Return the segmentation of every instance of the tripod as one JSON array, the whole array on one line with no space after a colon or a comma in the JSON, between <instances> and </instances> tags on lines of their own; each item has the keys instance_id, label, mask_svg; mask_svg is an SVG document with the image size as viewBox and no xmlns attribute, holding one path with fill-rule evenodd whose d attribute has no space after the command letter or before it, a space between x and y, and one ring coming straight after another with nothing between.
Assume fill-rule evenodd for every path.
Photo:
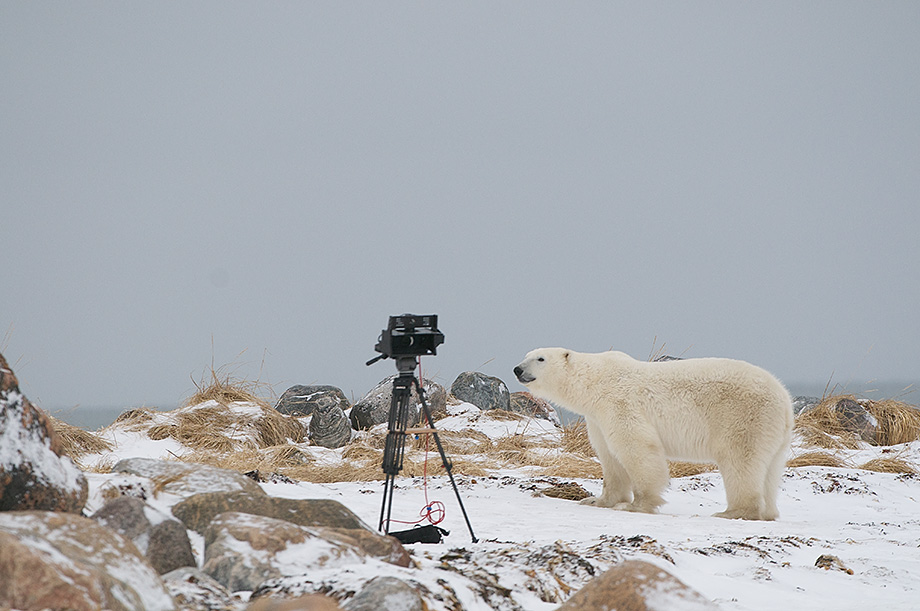
<instances>
[{"instance_id":1,"label":"tripod","mask_svg":"<svg viewBox=\"0 0 920 611\"><path fill-rule=\"evenodd\" d=\"M444 467L448 476L473 542L478 542L471 525L452 474L452 462L445 454L418 379L415 375L417 356L396 356L395 358L399 374L394 380L388 424L388 428L383 457L383 470L386 476L383 499L378 529L388 535L395 479L402 468L406 436L410 434L431 434L434 439ZM429 428L407 428L411 391L414 386L417 393Z\"/></svg>"}]
</instances>

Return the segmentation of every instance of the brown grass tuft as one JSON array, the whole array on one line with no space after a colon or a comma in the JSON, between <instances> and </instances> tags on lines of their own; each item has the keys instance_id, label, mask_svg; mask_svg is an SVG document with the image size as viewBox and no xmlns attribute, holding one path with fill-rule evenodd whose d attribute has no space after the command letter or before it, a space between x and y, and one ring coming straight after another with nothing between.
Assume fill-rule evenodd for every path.
<instances>
[{"instance_id":1,"label":"brown grass tuft","mask_svg":"<svg viewBox=\"0 0 920 611\"><path fill-rule=\"evenodd\" d=\"M866 408L876 419L878 423L877 430L877 445L896 445L920 440L920 409L896 400L884 400L882 401L870 401Z\"/></svg>"},{"instance_id":2,"label":"brown grass tuft","mask_svg":"<svg viewBox=\"0 0 920 611\"><path fill-rule=\"evenodd\" d=\"M499 409L491 409L482 411L482 417L499 421L519 421L525 419L527 416L523 414L515 412Z\"/></svg>"},{"instance_id":3,"label":"brown grass tuft","mask_svg":"<svg viewBox=\"0 0 920 611\"><path fill-rule=\"evenodd\" d=\"M786 466L790 468L809 467L814 466L843 468L848 466L846 462L836 455L828 452L817 451L800 454L787 461Z\"/></svg>"},{"instance_id":4,"label":"brown grass tuft","mask_svg":"<svg viewBox=\"0 0 920 611\"><path fill-rule=\"evenodd\" d=\"M49 415L52 426L55 432L60 436L65 453L75 460L87 454L97 454L106 451L110 451L114 448L111 443L99 436L59 420Z\"/></svg>"},{"instance_id":5,"label":"brown grass tuft","mask_svg":"<svg viewBox=\"0 0 920 611\"><path fill-rule=\"evenodd\" d=\"M671 478L678 478L692 476L715 471L717 470L716 464L698 463L674 461L669 463L669 474Z\"/></svg>"},{"instance_id":6,"label":"brown grass tuft","mask_svg":"<svg viewBox=\"0 0 920 611\"><path fill-rule=\"evenodd\" d=\"M541 474L548 477L574 478L591 479L599 479L603 477L602 468L599 462L595 459L582 457L572 454L564 454L556 457L545 464L541 470Z\"/></svg>"},{"instance_id":7,"label":"brown grass tuft","mask_svg":"<svg viewBox=\"0 0 920 611\"><path fill-rule=\"evenodd\" d=\"M893 457L891 458L879 458L873 459L863 464L859 468L865 470L884 473L906 473L913 474L917 473L916 466L900 458Z\"/></svg>"},{"instance_id":8,"label":"brown grass tuft","mask_svg":"<svg viewBox=\"0 0 920 611\"><path fill-rule=\"evenodd\" d=\"M156 410L148 408L132 408L123 412L115 419L114 423L120 424L124 426L132 426L144 424L152 419Z\"/></svg>"},{"instance_id":9,"label":"brown grass tuft","mask_svg":"<svg viewBox=\"0 0 920 611\"><path fill-rule=\"evenodd\" d=\"M269 403L255 394L265 386L257 382L253 382L236 379L231 374L227 373L220 367L217 371L212 367L210 371L210 378L206 380L205 378L195 384L197 392L187 399L183 407L193 406L213 400L226 407L235 402L253 403L265 407L270 407Z\"/></svg>"},{"instance_id":10,"label":"brown grass tuft","mask_svg":"<svg viewBox=\"0 0 920 611\"><path fill-rule=\"evenodd\" d=\"M861 446L857 435L847 430L834 409L838 401L844 398L854 398L850 396L831 396L824 399L811 410L799 414L795 421L795 429L799 434L806 445L828 449L857 449Z\"/></svg>"},{"instance_id":11,"label":"brown grass tuft","mask_svg":"<svg viewBox=\"0 0 920 611\"><path fill-rule=\"evenodd\" d=\"M579 419L563 426L562 430L561 447L563 451L585 457L593 457L597 455L590 443L587 432L587 426L584 420Z\"/></svg>"}]
</instances>

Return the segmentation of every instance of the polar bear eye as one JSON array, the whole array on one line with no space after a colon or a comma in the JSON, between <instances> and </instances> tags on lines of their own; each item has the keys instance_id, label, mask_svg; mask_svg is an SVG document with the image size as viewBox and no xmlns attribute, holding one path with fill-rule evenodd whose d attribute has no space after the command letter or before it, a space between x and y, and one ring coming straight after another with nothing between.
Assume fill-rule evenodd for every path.
<instances>
[{"instance_id":1,"label":"polar bear eye","mask_svg":"<svg viewBox=\"0 0 920 611\"><path fill-rule=\"evenodd\" d=\"M545 361L544 357L538 357L537 360L539 362L543 362Z\"/></svg>"}]
</instances>

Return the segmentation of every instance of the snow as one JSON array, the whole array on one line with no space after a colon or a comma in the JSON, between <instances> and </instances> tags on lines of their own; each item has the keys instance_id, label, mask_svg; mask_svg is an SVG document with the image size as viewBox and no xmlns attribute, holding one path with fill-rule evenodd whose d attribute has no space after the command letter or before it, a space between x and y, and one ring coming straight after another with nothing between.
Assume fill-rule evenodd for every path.
<instances>
[{"instance_id":1,"label":"snow","mask_svg":"<svg viewBox=\"0 0 920 611\"><path fill-rule=\"evenodd\" d=\"M920 477L852 469L814 467L786 469L779 497L780 519L772 523L717 519L712 514L725 508L724 488L718 472L672 480L659 515L622 512L539 495L540 490L555 482L576 482L594 494L600 494L601 480L541 477L528 467L496 469L487 476L470 477L455 469L459 492L479 542L473 544L447 476L428 477L428 499L443 501L448 512L442 526L451 532L441 544L407 545L418 568L399 568L372 559L325 568L306 567L309 554L299 548L283 558L285 584L352 592L377 575L390 575L437 593L449 586L466 610L505 609L549 611L592 578L624 559L643 559L666 570L726 611L864 609L868 604L884 606L889 611L915 609L920 591ZM262 483L269 495L296 499L321 498L341 501L368 524L377 524L382 500L382 481L327 483ZM471 427L494 438L512 434L558 439L559 431L552 423L537 419L506 421L484 418L473 405L450 406L449 416L435 423L439 430L458 431ZM175 442L104 432L117 445L112 452L82 459L85 465L133 456L173 459L184 452ZM102 504L101 490L110 486L133 486L149 492L148 503L167 514L179 498L173 495L153 495L149 481L136 476L90 473L89 512ZM398 477L394 491L393 518L414 520L426 500L423 478ZM880 456L895 456L915 464L920 463L920 442L885 448L867 446L846 453L847 464L855 465ZM814 566L822 554L835 555L851 573ZM342 452L302 445L316 460L335 461ZM199 561L203 554L203 540L193 539ZM513 601L496 593L509 588ZM813 449L793 447L793 454Z\"/></svg>"}]
</instances>

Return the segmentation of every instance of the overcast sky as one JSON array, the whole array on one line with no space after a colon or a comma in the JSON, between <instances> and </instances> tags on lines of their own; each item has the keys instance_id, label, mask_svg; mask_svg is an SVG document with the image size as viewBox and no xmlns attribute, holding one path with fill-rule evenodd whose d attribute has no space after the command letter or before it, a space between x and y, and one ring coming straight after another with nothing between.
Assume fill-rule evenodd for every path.
<instances>
[{"instance_id":1,"label":"overcast sky","mask_svg":"<svg viewBox=\"0 0 920 611\"><path fill-rule=\"evenodd\" d=\"M447 341L423 368L446 386L462 371L477 370L502 377L517 391L511 370L531 348L552 344L590 352L614 348L646 360L663 343L668 354L736 357L763 366L785 381L861 383L881 379L920 381L920 2L671 3L417 2L232 2L80 3L3 1L0 5L0 346L31 400L49 408L108 405L174 407L213 366L281 392L292 384L332 383L356 399L395 370L391 360L365 367L389 314L437 313Z\"/></svg>"}]
</instances>

